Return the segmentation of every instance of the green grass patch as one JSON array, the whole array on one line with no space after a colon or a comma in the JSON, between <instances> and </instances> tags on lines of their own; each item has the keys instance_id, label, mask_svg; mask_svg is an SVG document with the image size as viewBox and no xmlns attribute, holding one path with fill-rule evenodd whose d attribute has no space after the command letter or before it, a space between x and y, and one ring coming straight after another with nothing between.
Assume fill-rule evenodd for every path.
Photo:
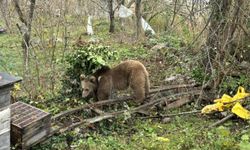
<instances>
[{"instance_id":1,"label":"green grass patch","mask_svg":"<svg viewBox=\"0 0 250 150\"><path fill-rule=\"evenodd\" d=\"M19 48L21 43L19 37L15 35L7 34L3 34L1 35L0 36L0 50L1 48L0 55L0 70L5 71L12 74L16 75L21 72L22 64L22 49Z\"/></svg>"},{"instance_id":2,"label":"green grass patch","mask_svg":"<svg viewBox=\"0 0 250 150\"><path fill-rule=\"evenodd\" d=\"M178 117L174 117L170 123L163 123L159 120L150 120L130 119L123 123L116 119L111 123L106 124L106 127L102 126L103 129L100 129L100 126L96 124L99 128L97 130L85 131L79 133L79 128L63 136L54 136L42 145L35 148L39 150L45 150L51 143L53 149L60 149L63 142L65 146L63 149L67 149L66 138L69 134L74 138L71 145L74 149L81 150L79 149L96 150L132 150L136 149L141 150L147 149L148 150L188 150L239 150L249 145L249 138L248 133L250 132L248 129L247 131L239 129L236 130L231 128L234 123L228 125L216 127L212 129L205 128L205 126L212 124L215 120L211 120L197 116L180 116Z\"/></svg>"}]
</instances>

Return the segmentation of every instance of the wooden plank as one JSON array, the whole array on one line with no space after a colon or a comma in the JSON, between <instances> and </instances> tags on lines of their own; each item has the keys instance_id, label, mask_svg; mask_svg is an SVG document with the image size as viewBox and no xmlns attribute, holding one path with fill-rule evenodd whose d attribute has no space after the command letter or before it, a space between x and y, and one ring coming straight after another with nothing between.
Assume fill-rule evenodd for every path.
<instances>
[{"instance_id":1,"label":"wooden plank","mask_svg":"<svg viewBox=\"0 0 250 150\"><path fill-rule=\"evenodd\" d=\"M40 120L36 123L31 124L33 125L25 126L27 127L23 128L23 131L24 129L23 134L29 133L27 132L32 132L32 130L36 130L36 128L38 128L40 126L44 126L48 124L49 125L50 125L51 119L50 115L49 117L48 115L47 117Z\"/></svg>"},{"instance_id":2,"label":"wooden plank","mask_svg":"<svg viewBox=\"0 0 250 150\"><path fill-rule=\"evenodd\" d=\"M183 105L192 101L192 96L184 96L177 99L177 100L171 103L167 104L166 108L168 109L177 108Z\"/></svg>"},{"instance_id":3,"label":"wooden plank","mask_svg":"<svg viewBox=\"0 0 250 150\"><path fill-rule=\"evenodd\" d=\"M5 130L6 128L9 129L10 129L10 108L7 108L7 109L0 111L0 132L1 134L1 130Z\"/></svg>"},{"instance_id":4,"label":"wooden plank","mask_svg":"<svg viewBox=\"0 0 250 150\"><path fill-rule=\"evenodd\" d=\"M47 132L48 135L50 132L50 125L48 125L46 124L45 126L37 127L35 131L31 132L28 133L23 136L22 137L23 140L26 141L28 140L37 134L38 134L44 130L48 131Z\"/></svg>"},{"instance_id":5,"label":"wooden plank","mask_svg":"<svg viewBox=\"0 0 250 150\"><path fill-rule=\"evenodd\" d=\"M24 147L29 147L29 146L37 141L38 141L47 135L48 135L48 131L45 129L40 132L36 134L31 138L26 141L25 141L24 145L26 146Z\"/></svg>"},{"instance_id":6,"label":"wooden plank","mask_svg":"<svg viewBox=\"0 0 250 150\"><path fill-rule=\"evenodd\" d=\"M8 130L4 131L6 132L0 133L1 134L0 137L0 150L10 150L10 131Z\"/></svg>"},{"instance_id":7,"label":"wooden plank","mask_svg":"<svg viewBox=\"0 0 250 150\"><path fill-rule=\"evenodd\" d=\"M48 130L48 133L50 129L47 127L50 127L50 119L49 119L45 121L48 121L41 124L38 126L38 125L34 127L29 129L30 130L24 130L23 132L23 136L22 134L23 139L29 138L36 134L37 133L39 133L43 128L44 130L44 128Z\"/></svg>"},{"instance_id":8,"label":"wooden plank","mask_svg":"<svg viewBox=\"0 0 250 150\"><path fill-rule=\"evenodd\" d=\"M10 108L8 108L6 109L1 111L0 114L0 150L9 150L10 148Z\"/></svg>"}]
</instances>

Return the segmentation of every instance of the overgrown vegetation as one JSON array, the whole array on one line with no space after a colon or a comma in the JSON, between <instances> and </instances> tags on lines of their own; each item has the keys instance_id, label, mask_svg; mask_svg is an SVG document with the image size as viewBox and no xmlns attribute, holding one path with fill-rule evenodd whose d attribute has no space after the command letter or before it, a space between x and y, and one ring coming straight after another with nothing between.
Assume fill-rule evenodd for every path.
<instances>
[{"instance_id":1,"label":"overgrown vegetation","mask_svg":"<svg viewBox=\"0 0 250 150\"><path fill-rule=\"evenodd\" d=\"M126 149L131 150L136 149L141 150L145 149L158 150L168 150L177 149L184 150L188 149L207 150L222 149L239 150L247 150L250 143L249 140L249 130L239 130L243 126L237 123L234 130L230 129L231 125L236 123L231 121L222 126L217 127L219 128L209 129L205 128L204 124L210 125L215 120L198 116L181 116L172 118L171 122L166 124L162 123L160 119L147 120L133 119L131 118L123 123L116 119L111 122L102 123L103 126L94 130L88 131L82 131L78 128L64 136L60 135L52 138L42 145L36 147L36 149L46 150L47 149L67 149L67 137L70 135L73 139L71 145L74 149L84 149L89 150L96 149L94 150Z\"/></svg>"},{"instance_id":2,"label":"overgrown vegetation","mask_svg":"<svg viewBox=\"0 0 250 150\"><path fill-rule=\"evenodd\" d=\"M65 67L65 73L62 79L62 90L63 94L67 97L71 97L79 98L80 96L81 91L80 86L80 75L82 74L89 75L93 73L97 70L101 68L103 66L110 65L107 63L116 60L117 54L117 52L113 50L109 47L100 45L88 45L90 46L76 47L74 52L66 56L65 60L66 62L67 67Z\"/></svg>"}]
</instances>

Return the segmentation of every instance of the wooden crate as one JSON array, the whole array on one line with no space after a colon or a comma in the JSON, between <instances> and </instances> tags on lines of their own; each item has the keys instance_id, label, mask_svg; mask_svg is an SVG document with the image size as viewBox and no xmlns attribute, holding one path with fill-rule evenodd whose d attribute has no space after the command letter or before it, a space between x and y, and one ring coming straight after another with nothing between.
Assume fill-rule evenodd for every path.
<instances>
[{"instance_id":1,"label":"wooden crate","mask_svg":"<svg viewBox=\"0 0 250 150\"><path fill-rule=\"evenodd\" d=\"M37 142L37 141L46 136L50 133L51 118L50 114L32 106L22 102L17 102L11 105L11 144L18 147L18 149L26 149L28 148Z\"/></svg>"}]
</instances>

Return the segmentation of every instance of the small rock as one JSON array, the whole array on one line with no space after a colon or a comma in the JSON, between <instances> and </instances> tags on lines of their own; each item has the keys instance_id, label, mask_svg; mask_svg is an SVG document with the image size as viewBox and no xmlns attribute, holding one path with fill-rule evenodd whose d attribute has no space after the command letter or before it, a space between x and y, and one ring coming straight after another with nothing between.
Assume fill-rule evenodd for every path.
<instances>
[{"instance_id":1,"label":"small rock","mask_svg":"<svg viewBox=\"0 0 250 150\"><path fill-rule=\"evenodd\" d=\"M239 66L243 69L249 68L250 64L250 63L246 61L242 61Z\"/></svg>"},{"instance_id":2,"label":"small rock","mask_svg":"<svg viewBox=\"0 0 250 150\"><path fill-rule=\"evenodd\" d=\"M151 50L159 50L165 48L167 48L169 45L166 43L160 43L156 45L151 48Z\"/></svg>"},{"instance_id":3,"label":"small rock","mask_svg":"<svg viewBox=\"0 0 250 150\"><path fill-rule=\"evenodd\" d=\"M0 28L0 34L2 34L6 32L7 30L3 28Z\"/></svg>"},{"instance_id":4,"label":"small rock","mask_svg":"<svg viewBox=\"0 0 250 150\"><path fill-rule=\"evenodd\" d=\"M169 123L171 122L171 118L169 117L165 117L162 119L162 123L166 123L164 124Z\"/></svg>"},{"instance_id":5,"label":"small rock","mask_svg":"<svg viewBox=\"0 0 250 150\"><path fill-rule=\"evenodd\" d=\"M93 37L89 39L88 42L88 43L93 44L97 44L101 42L99 38L95 38Z\"/></svg>"},{"instance_id":6,"label":"small rock","mask_svg":"<svg viewBox=\"0 0 250 150\"><path fill-rule=\"evenodd\" d=\"M146 110L144 108L143 110L139 110L136 112L142 115L149 116L150 113Z\"/></svg>"},{"instance_id":7,"label":"small rock","mask_svg":"<svg viewBox=\"0 0 250 150\"><path fill-rule=\"evenodd\" d=\"M165 82L169 84L195 84L195 80L190 77L186 75L176 74L177 75L173 75L169 77L165 77L164 82Z\"/></svg>"},{"instance_id":8,"label":"small rock","mask_svg":"<svg viewBox=\"0 0 250 150\"><path fill-rule=\"evenodd\" d=\"M228 115L228 112L224 111L225 112L221 112L221 114L224 118L225 117Z\"/></svg>"}]
</instances>

